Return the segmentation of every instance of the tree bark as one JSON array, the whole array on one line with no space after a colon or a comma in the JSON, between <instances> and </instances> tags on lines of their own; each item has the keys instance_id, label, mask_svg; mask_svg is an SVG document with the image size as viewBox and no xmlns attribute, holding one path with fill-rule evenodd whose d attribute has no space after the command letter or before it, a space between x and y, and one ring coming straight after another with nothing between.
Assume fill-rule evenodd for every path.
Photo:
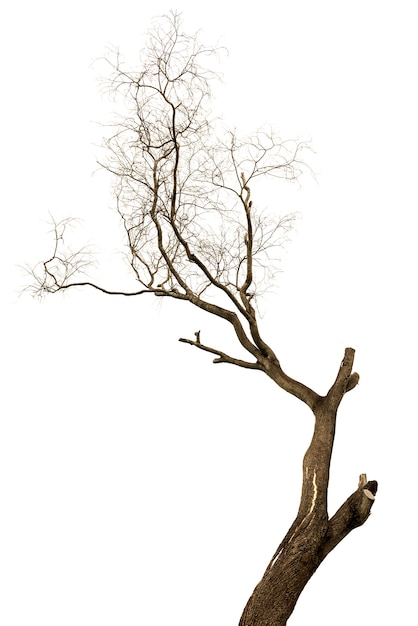
<instances>
[{"instance_id":1,"label":"tree bark","mask_svg":"<svg viewBox=\"0 0 418 626\"><path fill-rule=\"evenodd\" d=\"M335 432L337 410L344 394L354 388L358 381L358 374L351 373L354 357L354 350L347 348L336 379L325 398L318 396L312 407L312 393L309 389L309 401L315 417L315 425L312 440L304 456L301 500L297 515L291 527L273 556L262 578L249 599L239 622L239 626L285 626L303 589L323 560L331 551L350 531L364 523L368 517L377 491L377 481L368 482L365 475L361 474L358 488L343 504L330 520L328 516L327 500L330 464Z\"/></svg>"}]
</instances>

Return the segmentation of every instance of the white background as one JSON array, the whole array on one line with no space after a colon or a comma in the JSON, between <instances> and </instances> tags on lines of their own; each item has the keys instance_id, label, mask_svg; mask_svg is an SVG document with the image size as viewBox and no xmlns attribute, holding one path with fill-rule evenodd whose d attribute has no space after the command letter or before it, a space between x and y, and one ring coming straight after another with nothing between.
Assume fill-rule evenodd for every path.
<instances>
[{"instance_id":1,"label":"white background","mask_svg":"<svg viewBox=\"0 0 418 626\"><path fill-rule=\"evenodd\" d=\"M115 298L80 290L49 297L42 304L18 293L23 281L18 265L44 258L51 248L45 223L49 213L83 217L85 230L78 235L96 244L103 262L100 276L105 286L135 288L118 253L118 229L106 175L94 172L102 130L93 122L107 121L109 108L99 95L93 59L104 54L108 45L117 45L134 64L152 17L171 9L164 3L77 1L66 5L44 1L15 3L2 11L1 27L2 333L2 403L0 453L0 622L6 626L56 625L236 626L246 601L297 511L302 457L313 429L309 410L257 373L212 364L209 356L177 341L200 329L205 342L233 351L229 328L177 302ZM308 584L290 621L292 626L397 623L416 623L414 564L416 557L415 509L416 451L416 255L417 165L416 19L413 2L286 2L228 3L215 0L208 4L180 2L188 32L203 28L202 39L230 49L223 62L224 86L216 88L216 105L230 123L247 132L268 120L281 128L284 137L312 138L316 181L305 176L301 189L278 186L265 202L283 212L298 210L302 215L283 258L277 289L264 302L261 330L289 374L324 394L332 383L347 345L356 348L355 368L361 375L360 385L344 399L339 415L330 489L330 514L353 492L362 471L381 484L371 518L335 549Z\"/></svg>"}]
</instances>

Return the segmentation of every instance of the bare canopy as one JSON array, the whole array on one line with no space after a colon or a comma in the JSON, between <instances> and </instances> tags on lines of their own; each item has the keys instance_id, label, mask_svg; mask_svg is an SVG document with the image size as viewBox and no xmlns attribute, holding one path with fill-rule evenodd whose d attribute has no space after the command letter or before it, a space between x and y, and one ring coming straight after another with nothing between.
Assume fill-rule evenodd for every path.
<instances>
[{"instance_id":1,"label":"bare canopy","mask_svg":"<svg viewBox=\"0 0 418 626\"><path fill-rule=\"evenodd\" d=\"M139 71L127 68L116 51L105 60L112 70L105 84L106 91L124 108L105 144L107 159L100 164L114 175L115 204L123 225L130 267L142 289L131 294L148 293L185 300L230 322L233 326L242 345L253 355L261 345L255 315L255 302L272 282L277 266L278 251L293 223L294 215L280 215L276 207L268 213L259 210L251 195L251 185L257 178L274 177L295 181L303 170L303 153L308 147L304 141L283 141L274 129L265 127L250 137L240 139L234 131L228 130L210 114L211 82L218 76L204 67L204 60L211 62L218 50L201 45L197 38L182 33L180 16L174 13L153 25ZM37 293L53 292L88 283L75 278L85 272L91 259L87 248L73 253L63 247L69 220L54 224L55 243L52 256L33 270L36 280L33 286ZM108 293L105 285L89 284Z\"/></svg>"}]
</instances>

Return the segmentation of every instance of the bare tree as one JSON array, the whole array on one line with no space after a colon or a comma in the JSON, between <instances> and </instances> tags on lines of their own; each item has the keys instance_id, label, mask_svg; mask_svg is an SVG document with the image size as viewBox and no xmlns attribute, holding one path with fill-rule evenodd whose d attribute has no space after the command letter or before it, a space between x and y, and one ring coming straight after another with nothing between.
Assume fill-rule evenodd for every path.
<instances>
[{"instance_id":1,"label":"bare tree","mask_svg":"<svg viewBox=\"0 0 418 626\"><path fill-rule=\"evenodd\" d=\"M54 223L54 248L48 259L33 269L33 289L37 294L53 293L77 286L89 286L105 293L132 296L148 294L187 302L225 321L232 328L246 358L239 358L203 341L200 331L194 332L194 338L180 338L182 342L214 355L214 363L226 363L263 372L280 387L306 404L314 414L315 424L312 439L303 460L302 494L296 518L271 559L264 574L247 603L239 626L285 626L304 587L322 561L349 532L367 521L378 486L362 474L357 488L330 519L328 514L327 499L331 453L333 446L337 411L345 394L357 385L360 375L353 373L354 349L347 348L334 381L325 397L287 375L274 351L261 336L256 302L272 283L276 272L278 251L292 225L293 215L281 216L275 211L264 213L257 209L254 191L258 180L268 177L296 181L303 169L303 153L309 147L303 142L282 140L273 128L264 128L242 141L235 132L227 130L210 113L211 84L217 75L207 67L218 50L200 45L198 37L183 34L180 16L173 12L153 24L138 70L129 69L116 51L106 59L112 71L106 87L122 109L105 144L107 160L100 164L113 175L116 206L124 231L128 262L140 289L131 292L110 290L92 280L82 280L76 275L87 270L91 255L85 248L73 254L65 248L64 237L69 221Z\"/></svg>"}]
</instances>

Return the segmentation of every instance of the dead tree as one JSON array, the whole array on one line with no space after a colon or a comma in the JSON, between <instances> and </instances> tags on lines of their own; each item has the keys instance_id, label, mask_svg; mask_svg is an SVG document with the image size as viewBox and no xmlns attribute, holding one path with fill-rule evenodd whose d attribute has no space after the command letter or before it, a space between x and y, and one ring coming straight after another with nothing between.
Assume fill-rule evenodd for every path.
<instances>
[{"instance_id":1,"label":"dead tree","mask_svg":"<svg viewBox=\"0 0 418 626\"><path fill-rule=\"evenodd\" d=\"M204 342L204 333L196 331L193 338L181 338L180 341L212 354L214 364L226 363L263 372L285 391L295 396L310 408L315 418L313 437L304 457L302 490L299 509L291 527L277 549L249 600L241 617L240 626L285 626L304 587L326 556L350 531L365 523L375 499L378 484L361 475L358 487L330 519L327 504L330 464L338 408L345 394L356 387L360 376L353 371L354 349L347 348L335 379L326 395L322 396L286 373L279 359L261 335L257 312L257 301L273 281L277 265L277 252L292 225L293 215L280 216L276 210L266 213L257 209L256 189L259 181L268 177L296 181L303 169L303 154L308 147L304 142L282 140L272 128L265 128L243 140L220 125L210 114L210 83L217 76L202 64L205 59L210 64L217 50L200 45L198 37L183 33L179 14L173 13L154 23L138 71L128 68L117 52L106 59L112 71L106 86L122 110L105 145L107 157L101 164L113 176L116 208L124 228L126 250L130 266L139 288L132 291L113 291L93 280L81 280L79 273L88 271L89 255L86 249L73 253L63 247L69 220L54 224L54 248L48 259L32 270L33 288L37 294L60 292L75 286L89 286L107 294L136 297L145 294L186 302L225 321L236 337L246 358L238 358Z\"/></svg>"}]
</instances>

